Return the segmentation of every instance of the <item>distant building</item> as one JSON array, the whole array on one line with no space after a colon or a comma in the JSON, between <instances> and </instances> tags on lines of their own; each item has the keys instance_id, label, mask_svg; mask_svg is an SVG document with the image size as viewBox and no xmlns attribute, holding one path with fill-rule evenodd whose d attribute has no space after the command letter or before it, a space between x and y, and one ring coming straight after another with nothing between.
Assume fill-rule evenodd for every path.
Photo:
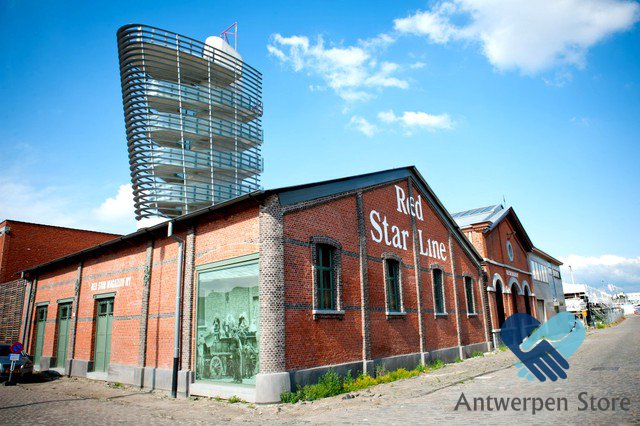
<instances>
[{"instance_id":1,"label":"distant building","mask_svg":"<svg viewBox=\"0 0 640 426\"><path fill-rule=\"evenodd\" d=\"M602 289L595 288L584 284L577 284L563 283L563 290L567 311L572 312L585 321L588 325L593 326L598 322L608 324L617 321L624 313L623 308L619 306L616 300L616 296Z\"/></svg>"},{"instance_id":2,"label":"distant building","mask_svg":"<svg viewBox=\"0 0 640 426\"><path fill-rule=\"evenodd\" d=\"M21 278L20 271L95 245L117 237L119 235L29 223L12 220L6 220L0 223L0 291L2 295L0 299L0 343L21 340L19 332L22 319L26 281Z\"/></svg>"},{"instance_id":3,"label":"distant building","mask_svg":"<svg viewBox=\"0 0 640 426\"><path fill-rule=\"evenodd\" d=\"M262 111L262 75L243 61L241 55L222 38L215 36L209 37L203 42L165 30L142 25L127 25L120 28L117 34L125 121L136 216L137 220L175 217L258 190L263 164L260 149L263 138L261 121Z\"/></svg>"},{"instance_id":4,"label":"distant building","mask_svg":"<svg viewBox=\"0 0 640 426\"><path fill-rule=\"evenodd\" d=\"M500 204L454 213L452 216L466 237L470 240L485 262L486 286L488 297L490 320L494 344L499 344L501 327L506 318L515 313L526 313L537 317L534 291L528 258L528 254L532 251L533 245L513 208L506 208Z\"/></svg>"},{"instance_id":5,"label":"distant building","mask_svg":"<svg viewBox=\"0 0 640 426\"><path fill-rule=\"evenodd\" d=\"M530 266L532 273L533 280L536 291L536 300L541 321L545 321L557 313L566 311L565 301L560 270L561 262L548 254L539 249L535 248L529 255Z\"/></svg>"}]
</instances>

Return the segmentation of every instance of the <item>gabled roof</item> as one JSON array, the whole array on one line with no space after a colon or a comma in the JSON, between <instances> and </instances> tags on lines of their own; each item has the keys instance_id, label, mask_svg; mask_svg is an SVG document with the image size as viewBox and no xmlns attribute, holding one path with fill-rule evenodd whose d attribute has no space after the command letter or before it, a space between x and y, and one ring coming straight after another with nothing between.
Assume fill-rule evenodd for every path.
<instances>
[{"instance_id":1,"label":"gabled roof","mask_svg":"<svg viewBox=\"0 0 640 426\"><path fill-rule=\"evenodd\" d=\"M422 192L429 203L433 206L435 211L449 229L463 249L479 265L483 260L471 243L461 232L455 221L415 166L407 166L405 167L397 168L325 181L274 189L265 191L266 194L277 193L282 205L289 205L333 195L343 192L354 191L364 188L389 182L399 181L408 178L412 178L418 189Z\"/></svg>"},{"instance_id":2,"label":"gabled roof","mask_svg":"<svg viewBox=\"0 0 640 426\"><path fill-rule=\"evenodd\" d=\"M281 204L285 206L355 190L385 183L402 180L410 177L452 233L465 252L479 265L483 260L473 246L461 232L456 223L415 166L403 167L324 181L253 192L230 200L206 207L150 227L140 229L135 232L61 258L27 269L23 272L30 274L64 261L79 260L103 248L111 248L123 243L129 244L135 239L153 234L158 235L166 229L169 222L174 223L174 228L187 225L197 219L207 214L224 210L246 202L251 203L258 203L269 195L278 195Z\"/></svg>"},{"instance_id":3,"label":"gabled roof","mask_svg":"<svg viewBox=\"0 0 640 426\"><path fill-rule=\"evenodd\" d=\"M452 214L453 218L461 229L467 228L479 224L488 224L488 226L483 232L488 233L495 229L506 217L511 217L516 230L521 237L525 249L528 253L533 250L534 246L526 231L512 207L506 208L501 204L470 210Z\"/></svg>"}]
</instances>

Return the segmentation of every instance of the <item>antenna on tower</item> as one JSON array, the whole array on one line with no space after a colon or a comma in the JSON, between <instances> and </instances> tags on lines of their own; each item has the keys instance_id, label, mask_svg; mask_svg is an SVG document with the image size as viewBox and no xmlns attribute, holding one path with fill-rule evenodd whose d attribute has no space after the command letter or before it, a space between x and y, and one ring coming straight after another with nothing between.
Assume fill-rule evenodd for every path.
<instances>
[{"instance_id":1,"label":"antenna on tower","mask_svg":"<svg viewBox=\"0 0 640 426\"><path fill-rule=\"evenodd\" d=\"M230 37L234 38L233 39L233 45L235 50L237 50L238 32L238 26L237 22L235 22L223 31L221 32L220 37L224 40L229 44L231 44L229 40Z\"/></svg>"}]
</instances>

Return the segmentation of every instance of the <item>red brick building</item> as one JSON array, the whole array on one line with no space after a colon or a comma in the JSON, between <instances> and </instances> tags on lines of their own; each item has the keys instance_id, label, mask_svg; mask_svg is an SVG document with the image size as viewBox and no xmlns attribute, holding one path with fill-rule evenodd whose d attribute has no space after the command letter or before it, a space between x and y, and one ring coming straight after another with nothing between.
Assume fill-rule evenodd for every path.
<instances>
[{"instance_id":1,"label":"red brick building","mask_svg":"<svg viewBox=\"0 0 640 426\"><path fill-rule=\"evenodd\" d=\"M174 350L179 356L178 390L184 394L232 396L259 402L276 402L283 390L311 382L331 367L341 373L365 371L373 374L379 364L387 368L410 367L435 358L450 361L490 349L482 259L415 168L409 167L306 185L256 192L206 208L25 271L33 286L30 322L26 321L29 351L35 354L40 369L60 368L67 374L112 380L157 389L170 389ZM177 314L178 340L173 337Z\"/></svg>"},{"instance_id":2,"label":"red brick building","mask_svg":"<svg viewBox=\"0 0 640 426\"><path fill-rule=\"evenodd\" d=\"M509 316L515 313L527 313L536 317L536 304L528 255L534 248L532 243L513 208L504 208L502 204L455 213L452 215L465 235L472 243L483 259L487 276L487 286L491 328L495 345L500 343L499 333L504 320Z\"/></svg>"},{"instance_id":3,"label":"red brick building","mask_svg":"<svg viewBox=\"0 0 640 426\"><path fill-rule=\"evenodd\" d=\"M118 235L30 223L12 220L6 220L0 223L0 289L2 293L0 300L0 342L7 342L20 340L20 326L22 319L24 296L26 281L22 280L20 272L25 269L117 237Z\"/></svg>"}]
</instances>

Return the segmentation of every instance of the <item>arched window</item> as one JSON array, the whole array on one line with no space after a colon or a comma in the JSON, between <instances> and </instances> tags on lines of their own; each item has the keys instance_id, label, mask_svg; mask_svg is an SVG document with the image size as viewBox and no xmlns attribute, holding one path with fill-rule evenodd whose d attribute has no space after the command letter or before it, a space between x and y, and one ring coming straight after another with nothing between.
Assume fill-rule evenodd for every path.
<instances>
[{"instance_id":1,"label":"arched window","mask_svg":"<svg viewBox=\"0 0 640 426\"><path fill-rule=\"evenodd\" d=\"M518 306L517 302L518 292L518 288L516 284L513 284L511 288L512 309L512 314L518 313Z\"/></svg>"},{"instance_id":2,"label":"arched window","mask_svg":"<svg viewBox=\"0 0 640 426\"><path fill-rule=\"evenodd\" d=\"M504 302L503 297L503 292L502 283L499 279L495 284L496 307L498 319L498 328L501 328L505 320Z\"/></svg>"},{"instance_id":3,"label":"arched window","mask_svg":"<svg viewBox=\"0 0 640 426\"><path fill-rule=\"evenodd\" d=\"M531 315L530 296L528 285L524 287L525 308L527 314Z\"/></svg>"}]
</instances>

